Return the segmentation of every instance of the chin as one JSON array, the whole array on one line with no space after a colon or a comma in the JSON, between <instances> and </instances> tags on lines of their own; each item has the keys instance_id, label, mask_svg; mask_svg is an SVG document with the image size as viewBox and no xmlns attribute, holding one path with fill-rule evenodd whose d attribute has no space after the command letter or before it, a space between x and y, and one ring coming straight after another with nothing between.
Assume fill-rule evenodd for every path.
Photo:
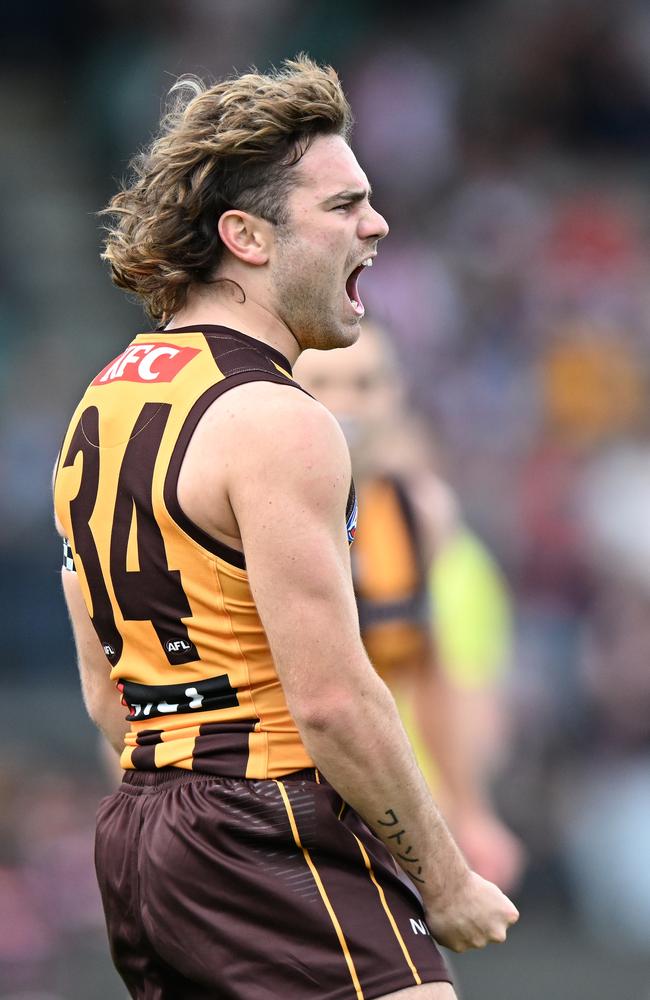
<instances>
[{"instance_id":1,"label":"chin","mask_svg":"<svg viewBox=\"0 0 650 1000\"><path fill-rule=\"evenodd\" d=\"M338 342L337 346L341 347L350 346L358 341L361 333L361 325L363 317L355 317L354 319L345 322L340 325L338 331Z\"/></svg>"},{"instance_id":2,"label":"chin","mask_svg":"<svg viewBox=\"0 0 650 1000\"><path fill-rule=\"evenodd\" d=\"M352 346L359 338L361 330L360 319L354 321L336 324L320 325L313 333L302 336L299 341L303 350L308 348L320 350L333 350Z\"/></svg>"},{"instance_id":3,"label":"chin","mask_svg":"<svg viewBox=\"0 0 650 1000\"><path fill-rule=\"evenodd\" d=\"M348 328L347 333L348 335L345 344L341 346L351 346L357 342L361 334L361 319L357 319L355 323Z\"/></svg>"},{"instance_id":4,"label":"chin","mask_svg":"<svg viewBox=\"0 0 650 1000\"><path fill-rule=\"evenodd\" d=\"M341 349L350 347L358 341L360 334L360 324L357 323L353 326L349 326L338 332L336 338L333 337L329 343L323 345L322 349L328 350Z\"/></svg>"}]
</instances>

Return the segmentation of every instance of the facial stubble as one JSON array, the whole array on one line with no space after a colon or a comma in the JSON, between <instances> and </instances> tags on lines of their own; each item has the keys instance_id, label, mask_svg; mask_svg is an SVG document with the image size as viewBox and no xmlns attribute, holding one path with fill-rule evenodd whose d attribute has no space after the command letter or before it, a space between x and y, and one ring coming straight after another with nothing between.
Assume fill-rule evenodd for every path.
<instances>
[{"instance_id":1,"label":"facial stubble","mask_svg":"<svg viewBox=\"0 0 650 1000\"><path fill-rule=\"evenodd\" d=\"M352 317L347 324L341 316L341 277L333 266L328 267L321 257L314 261L309 244L297 237L290 225L278 226L276 237L278 251L274 271L274 281L277 313L303 349L311 348L326 350L349 346L357 341L360 331L359 320Z\"/></svg>"}]
</instances>

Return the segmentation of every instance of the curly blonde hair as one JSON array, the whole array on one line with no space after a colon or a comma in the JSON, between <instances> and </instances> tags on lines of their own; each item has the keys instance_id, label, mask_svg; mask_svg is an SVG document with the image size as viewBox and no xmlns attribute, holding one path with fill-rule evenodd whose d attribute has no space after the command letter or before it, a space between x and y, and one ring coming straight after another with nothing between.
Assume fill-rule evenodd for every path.
<instances>
[{"instance_id":1,"label":"curly blonde hair","mask_svg":"<svg viewBox=\"0 0 650 1000\"><path fill-rule=\"evenodd\" d=\"M183 306L190 284L211 282L224 252L217 225L222 212L236 207L280 225L287 221L286 196L296 180L290 168L297 163L317 134L340 134L347 142L352 124L351 111L335 71L329 66L321 67L303 54L267 74L252 72L208 86L195 78L181 78L170 91L172 102L162 121L158 136L131 164L132 176L100 214L110 216L102 258L110 263L114 284L138 295L152 319L166 321Z\"/></svg>"}]
</instances>

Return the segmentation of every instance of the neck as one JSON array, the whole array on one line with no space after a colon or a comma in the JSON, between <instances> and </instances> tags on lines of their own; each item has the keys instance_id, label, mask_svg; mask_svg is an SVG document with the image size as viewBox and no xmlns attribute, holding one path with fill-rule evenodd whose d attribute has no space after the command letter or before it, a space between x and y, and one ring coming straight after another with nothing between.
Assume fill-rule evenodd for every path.
<instances>
[{"instance_id":1,"label":"neck","mask_svg":"<svg viewBox=\"0 0 650 1000\"><path fill-rule=\"evenodd\" d=\"M168 329L185 326L206 324L226 326L248 335L278 350L293 366L301 353L301 347L291 331L271 310L248 293L243 297L240 289L229 281L218 285L190 289L184 306L172 318L167 325Z\"/></svg>"}]
</instances>

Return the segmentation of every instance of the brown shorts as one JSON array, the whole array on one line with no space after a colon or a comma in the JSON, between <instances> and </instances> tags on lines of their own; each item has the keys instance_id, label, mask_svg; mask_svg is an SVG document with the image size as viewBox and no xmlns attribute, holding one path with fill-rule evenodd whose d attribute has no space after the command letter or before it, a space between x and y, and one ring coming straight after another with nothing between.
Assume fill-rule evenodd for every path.
<instances>
[{"instance_id":1,"label":"brown shorts","mask_svg":"<svg viewBox=\"0 0 650 1000\"><path fill-rule=\"evenodd\" d=\"M221 778L171 768L157 772L127 772L119 790L101 803L97 817L96 864L114 962L134 999L145 1000L368 1000L421 982L452 981L442 958L427 929L419 895L382 844L330 786L309 769L278 781Z\"/></svg>"}]
</instances>

